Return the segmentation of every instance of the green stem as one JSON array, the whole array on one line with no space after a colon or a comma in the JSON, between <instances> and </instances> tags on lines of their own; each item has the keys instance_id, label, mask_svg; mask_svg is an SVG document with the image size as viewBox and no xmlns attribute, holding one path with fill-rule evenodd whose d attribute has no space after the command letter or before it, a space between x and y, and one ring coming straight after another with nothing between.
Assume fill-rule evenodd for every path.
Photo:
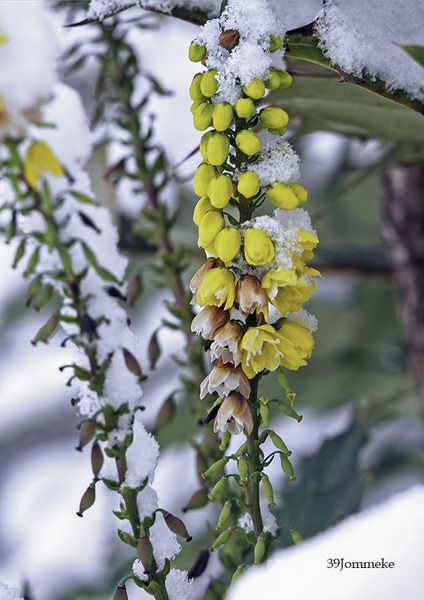
<instances>
[{"instance_id":1,"label":"green stem","mask_svg":"<svg viewBox=\"0 0 424 600\"><path fill-rule=\"evenodd\" d=\"M249 401L254 424L253 429L247 440L248 453L250 458L249 465L247 489L250 513L252 518L255 536L257 540L263 529L263 525L260 508L259 495L259 487L261 466L260 462L258 437L259 421L256 406L258 381L256 377L251 382L251 393Z\"/></svg>"}]
</instances>

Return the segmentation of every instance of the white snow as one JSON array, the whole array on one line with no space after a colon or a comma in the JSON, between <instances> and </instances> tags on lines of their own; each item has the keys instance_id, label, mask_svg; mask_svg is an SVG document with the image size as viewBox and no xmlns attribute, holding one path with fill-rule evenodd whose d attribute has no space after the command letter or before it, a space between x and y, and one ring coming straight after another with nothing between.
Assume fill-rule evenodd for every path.
<instances>
[{"instance_id":1,"label":"white snow","mask_svg":"<svg viewBox=\"0 0 424 600\"><path fill-rule=\"evenodd\" d=\"M228 596L228 600L252 600L262 597L272 600L280 600L284 589L284 596L293 600L304 600L309 597L318 600L356 600L361 597L370 600L397 600L402 597L411 600L420 600L424 583L421 555L422 538L424 534L424 486L416 486L362 513L352 516L329 530L299 544L275 553L266 565L248 570L240 577ZM348 561L394 562L393 568L344 568L342 572L329 566L328 559L341 559Z\"/></svg>"},{"instance_id":2,"label":"white snow","mask_svg":"<svg viewBox=\"0 0 424 600\"><path fill-rule=\"evenodd\" d=\"M271 512L268 507L268 501L261 497L260 502L260 510L263 523L263 530L270 532L272 536L276 535L278 527L277 521L275 517ZM252 518L249 513L245 513L239 520L239 524L247 533L254 530Z\"/></svg>"},{"instance_id":3,"label":"white snow","mask_svg":"<svg viewBox=\"0 0 424 600\"><path fill-rule=\"evenodd\" d=\"M138 416L141 413L137 412L134 420L133 429L134 438L132 443L127 450L127 470L125 480L123 485L135 488L142 484L147 477L151 482L156 467L159 455L159 448L158 444L151 434L148 433Z\"/></svg>"},{"instance_id":4,"label":"white snow","mask_svg":"<svg viewBox=\"0 0 424 600\"><path fill-rule=\"evenodd\" d=\"M379 78L383 80L389 90L403 89L413 98L424 101L424 69L396 44L409 45L423 45L424 11L424 3L408 0L384 2L374 0L360 1L329 1L318 15L316 31L320 40L320 46L332 64L336 64L349 73L359 77L363 74L369 75L372 79Z\"/></svg>"},{"instance_id":5,"label":"white snow","mask_svg":"<svg viewBox=\"0 0 424 600\"><path fill-rule=\"evenodd\" d=\"M191 10L198 9L212 17L216 16L219 12L220 0L91 0L87 14L87 19L97 19L102 20L108 16L114 14L114 12L135 6L148 9L150 8L161 12L170 14L173 8L180 7L191 9Z\"/></svg>"},{"instance_id":6,"label":"white snow","mask_svg":"<svg viewBox=\"0 0 424 600\"><path fill-rule=\"evenodd\" d=\"M318 325L318 321L316 317L305 310L302 307L299 311L291 313L286 313L285 317L287 321L291 321L300 325L308 329L310 333L316 330Z\"/></svg>"},{"instance_id":7,"label":"white snow","mask_svg":"<svg viewBox=\"0 0 424 600\"><path fill-rule=\"evenodd\" d=\"M166 559L172 560L181 550L181 547L177 540L176 534L169 529L161 512L157 512L154 525L150 529L150 539L153 549L153 555L159 570L163 570Z\"/></svg>"},{"instance_id":8,"label":"white snow","mask_svg":"<svg viewBox=\"0 0 424 600\"><path fill-rule=\"evenodd\" d=\"M169 600L191 600L193 591L193 580L188 580L187 572L175 569L171 569L166 579L165 586L168 594Z\"/></svg>"},{"instance_id":9,"label":"white snow","mask_svg":"<svg viewBox=\"0 0 424 600\"><path fill-rule=\"evenodd\" d=\"M258 136L261 142L261 149L258 154L258 161L248 167L250 170L257 174L263 187L275 182L282 182L286 184L294 183L298 181L300 176L300 161L299 157L288 142L282 140L281 136L277 133L264 130L259 132Z\"/></svg>"},{"instance_id":10,"label":"white snow","mask_svg":"<svg viewBox=\"0 0 424 600\"><path fill-rule=\"evenodd\" d=\"M9 587L1 582L0 583L0 600L23 600L19 592L16 588L13 588Z\"/></svg>"}]
</instances>

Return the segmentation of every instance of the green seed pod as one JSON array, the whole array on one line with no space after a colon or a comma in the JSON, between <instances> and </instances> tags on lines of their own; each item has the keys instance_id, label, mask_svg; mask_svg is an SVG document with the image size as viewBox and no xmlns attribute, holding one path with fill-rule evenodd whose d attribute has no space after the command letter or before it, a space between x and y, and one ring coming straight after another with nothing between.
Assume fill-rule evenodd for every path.
<instances>
[{"instance_id":1,"label":"green seed pod","mask_svg":"<svg viewBox=\"0 0 424 600\"><path fill-rule=\"evenodd\" d=\"M293 418L299 422L303 419L303 415L299 416L294 410L294 409L282 401L278 401L277 404L278 408L286 415L292 418Z\"/></svg>"},{"instance_id":2,"label":"green seed pod","mask_svg":"<svg viewBox=\"0 0 424 600\"><path fill-rule=\"evenodd\" d=\"M217 482L212 490L212 492L208 494L208 498L213 501L215 497L223 491L226 485L228 478L224 476Z\"/></svg>"},{"instance_id":3,"label":"green seed pod","mask_svg":"<svg viewBox=\"0 0 424 600\"><path fill-rule=\"evenodd\" d=\"M229 518L231 514L231 509L232 503L228 501L226 501L221 511L216 529L217 531L221 531L223 526Z\"/></svg>"},{"instance_id":4,"label":"green seed pod","mask_svg":"<svg viewBox=\"0 0 424 600\"><path fill-rule=\"evenodd\" d=\"M193 510L201 508L205 506L207 502L208 498L207 488L208 487L204 486L193 494L187 504L183 509L184 514L189 510Z\"/></svg>"},{"instance_id":5,"label":"green seed pod","mask_svg":"<svg viewBox=\"0 0 424 600\"><path fill-rule=\"evenodd\" d=\"M211 127L213 122L212 118L213 106L208 102L201 102L194 111L193 123L195 128L200 131L203 131Z\"/></svg>"},{"instance_id":6,"label":"green seed pod","mask_svg":"<svg viewBox=\"0 0 424 600\"><path fill-rule=\"evenodd\" d=\"M233 109L230 103L224 101L218 104L214 107L212 115L213 117L213 126L216 130L220 132L224 131L230 127L233 117Z\"/></svg>"},{"instance_id":7,"label":"green seed pod","mask_svg":"<svg viewBox=\"0 0 424 600\"><path fill-rule=\"evenodd\" d=\"M274 501L274 496L273 489L268 477L265 474L262 478L262 485L263 491L269 503L268 506L271 507L275 507L276 505Z\"/></svg>"},{"instance_id":8,"label":"green seed pod","mask_svg":"<svg viewBox=\"0 0 424 600\"><path fill-rule=\"evenodd\" d=\"M218 174L209 182L207 189L207 194L214 209L222 209L227 205L232 195L233 187L232 179L228 175Z\"/></svg>"},{"instance_id":9,"label":"green seed pod","mask_svg":"<svg viewBox=\"0 0 424 600\"><path fill-rule=\"evenodd\" d=\"M264 556L265 552L265 541L263 537L259 537L256 543L254 550L254 563L256 564L260 564Z\"/></svg>"},{"instance_id":10,"label":"green seed pod","mask_svg":"<svg viewBox=\"0 0 424 600\"><path fill-rule=\"evenodd\" d=\"M103 454L98 443L97 442L92 445L91 458L91 462L93 474L96 481L103 465L104 459Z\"/></svg>"},{"instance_id":11,"label":"green seed pod","mask_svg":"<svg viewBox=\"0 0 424 600\"><path fill-rule=\"evenodd\" d=\"M53 287L49 284L48 284L42 288L34 300L34 309L38 312L43 306L47 305L50 300L52 299L54 291Z\"/></svg>"},{"instance_id":12,"label":"green seed pod","mask_svg":"<svg viewBox=\"0 0 424 600\"><path fill-rule=\"evenodd\" d=\"M207 159L209 163L215 166L218 166L223 164L227 158L230 146L230 142L228 136L222 133L215 133L210 137L207 147Z\"/></svg>"},{"instance_id":13,"label":"green seed pod","mask_svg":"<svg viewBox=\"0 0 424 600\"><path fill-rule=\"evenodd\" d=\"M225 450L231 438L231 434L229 431L225 431L222 436L220 446L219 444L219 449L223 451ZM217 240L220 235L222 232L219 233L215 241L215 245L217 244Z\"/></svg>"},{"instance_id":14,"label":"green seed pod","mask_svg":"<svg viewBox=\"0 0 424 600\"><path fill-rule=\"evenodd\" d=\"M16 251L12 267L14 269L16 268L20 260L21 260L25 253L25 249L26 245L25 239L22 239Z\"/></svg>"},{"instance_id":15,"label":"green seed pod","mask_svg":"<svg viewBox=\"0 0 424 600\"><path fill-rule=\"evenodd\" d=\"M260 413L262 421L262 426L265 428L269 427L269 406L262 403L260 403Z\"/></svg>"},{"instance_id":16,"label":"green seed pod","mask_svg":"<svg viewBox=\"0 0 424 600\"><path fill-rule=\"evenodd\" d=\"M216 69L210 69L204 73L202 79L200 83L200 88L203 95L207 97L211 97L218 91L219 85L216 76L217 72Z\"/></svg>"},{"instance_id":17,"label":"green seed pod","mask_svg":"<svg viewBox=\"0 0 424 600\"><path fill-rule=\"evenodd\" d=\"M81 451L90 441L94 436L96 432L97 425L95 419L87 419L84 424L80 429L79 444L76 448L76 450Z\"/></svg>"},{"instance_id":18,"label":"green seed pod","mask_svg":"<svg viewBox=\"0 0 424 600\"><path fill-rule=\"evenodd\" d=\"M117 587L113 597L113 600L128 600L128 596L127 594L125 585L122 585L120 583Z\"/></svg>"},{"instance_id":19,"label":"green seed pod","mask_svg":"<svg viewBox=\"0 0 424 600\"><path fill-rule=\"evenodd\" d=\"M145 534L140 536L137 546L137 553L138 557L142 563L144 568L144 573L150 573L152 561L153 561L153 549L149 537Z\"/></svg>"},{"instance_id":20,"label":"green seed pod","mask_svg":"<svg viewBox=\"0 0 424 600\"><path fill-rule=\"evenodd\" d=\"M81 517L83 516L83 513L93 505L95 501L95 489L94 485L90 485L85 492L82 497L80 503L79 510L76 514Z\"/></svg>"},{"instance_id":21,"label":"green seed pod","mask_svg":"<svg viewBox=\"0 0 424 600\"><path fill-rule=\"evenodd\" d=\"M206 213L206 212L216 209L212 205L210 200L208 196L205 196L199 200L196 205L193 214L193 220L196 225L199 226L201 220Z\"/></svg>"},{"instance_id":22,"label":"green seed pod","mask_svg":"<svg viewBox=\"0 0 424 600\"><path fill-rule=\"evenodd\" d=\"M238 468L240 476L240 485L245 485L247 484L248 472L248 464L245 458L243 456L239 458L238 463Z\"/></svg>"},{"instance_id":23,"label":"green seed pod","mask_svg":"<svg viewBox=\"0 0 424 600\"><path fill-rule=\"evenodd\" d=\"M203 45L196 44L193 40L190 45L188 54L189 60L193 62L197 62L201 61L205 58L206 54L206 47Z\"/></svg>"},{"instance_id":24,"label":"green seed pod","mask_svg":"<svg viewBox=\"0 0 424 600\"><path fill-rule=\"evenodd\" d=\"M189 535L186 527L183 521L169 512L165 514L164 518L167 525L170 530L177 535L185 538L187 542L192 541L192 536Z\"/></svg>"},{"instance_id":25,"label":"green seed pod","mask_svg":"<svg viewBox=\"0 0 424 600\"><path fill-rule=\"evenodd\" d=\"M274 36L272 33L270 36L270 44L269 49L270 53L274 53L276 51L282 46L282 41L280 37L278 36Z\"/></svg>"},{"instance_id":26,"label":"green seed pod","mask_svg":"<svg viewBox=\"0 0 424 600\"><path fill-rule=\"evenodd\" d=\"M236 145L241 151L247 155L251 155L255 154L259 151L261 147L261 143L256 133L250 130L243 130L238 132L236 136Z\"/></svg>"},{"instance_id":27,"label":"green seed pod","mask_svg":"<svg viewBox=\"0 0 424 600\"><path fill-rule=\"evenodd\" d=\"M294 544L298 544L305 540L304 539L301 534L300 534L296 528L297 527L293 527L289 529L292 537L292 540Z\"/></svg>"},{"instance_id":28,"label":"green seed pod","mask_svg":"<svg viewBox=\"0 0 424 600\"><path fill-rule=\"evenodd\" d=\"M250 198L254 196L259 192L260 188L260 180L257 174L251 171L246 171L240 175L237 187L238 192L246 198Z\"/></svg>"},{"instance_id":29,"label":"green seed pod","mask_svg":"<svg viewBox=\"0 0 424 600\"><path fill-rule=\"evenodd\" d=\"M206 478L211 475L217 473L224 468L224 466L228 463L229 459L227 457L223 457L211 465L202 475L203 478Z\"/></svg>"},{"instance_id":30,"label":"green seed pod","mask_svg":"<svg viewBox=\"0 0 424 600\"><path fill-rule=\"evenodd\" d=\"M233 575L231 580L231 584L230 585L232 586L241 574L245 571L246 567L245 565L239 565Z\"/></svg>"},{"instance_id":31,"label":"green seed pod","mask_svg":"<svg viewBox=\"0 0 424 600\"><path fill-rule=\"evenodd\" d=\"M253 78L251 82L247 85L243 85L243 90L245 94L254 100L257 100L263 97L265 93L265 83L257 78Z\"/></svg>"},{"instance_id":32,"label":"green seed pod","mask_svg":"<svg viewBox=\"0 0 424 600\"><path fill-rule=\"evenodd\" d=\"M202 73L197 73L193 78L189 91L190 91L190 97L194 102L197 101L206 100L205 96L202 94L201 89L201 82L203 75Z\"/></svg>"},{"instance_id":33,"label":"green seed pod","mask_svg":"<svg viewBox=\"0 0 424 600\"><path fill-rule=\"evenodd\" d=\"M245 442L245 443L241 445L235 454L235 458L239 458L241 455L247 451L247 442Z\"/></svg>"},{"instance_id":34,"label":"green seed pod","mask_svg":"<svg viewBox=\"0 0 424 600\"><path fill-rule=\"evenodd\" d=\"M268 106L260 111L260 120L262 124L265 128L274 129L286 127L289 119L288 114L282 108L275 106Z\"/></svg>"},{"instance_id":35,"label":"green seed pod","mask_svg":"<svg viewBox=\"0 0 424 600\"><path fill-rule=\"evenodd\" d=\"M33 340L31 340L31 344L35 346L39 342L43 342L41 343L47 344L49 340L54 334L58 326L60 318L59 313L55 312L48 320L40 329L37 333Z\"/></svg>"},{"instance_id":36,"label":"green seed pod","mask_svg":"<svg viewBox=\"0 0 424 600\"><path fill-rule=\"evenodd\" d=\"M204 159L207 159L207 146L210 139L213 133L213 131L207 131L206 133L202 135L200 145L200 150L201 154Z\"/></svg>"},{"instance_id":37,"label":"green seed pod","mask_svg":"<svg viewBox=\"0 0 424 600\"><path fill-rule=\"evenodd\" d=\"M207 192L208 186L211 180L215 177L216 171L215 167L206 163L201 163L197 169L194 178L193 184L195 193L200 197L207 196Z\"/></svg>"},{"instance_id":38,"label":"green seed pod","mask_svg":"<svg viewBox=\"0 0 424 600\"><path fill-rule=\"evenodd\" d=\"M39 257L40 248L38 247L37 247L31 256L28 262L26 271L24 272L24 276L26 279L29 275L33 274L38 263Z\"/></svg>"},{"instance_id":39,"label":"green seed pod","mask_svg":"<svg viewBox=\"0 0 424 600\"><path fill-rule=\"evenodd\" d=\"M226 544L230 538L233 532L231 529L229 529L221 533L211 546L210 548L211 550L212 551L218 547Z\"/></svg>"},{"instance_id":40,"label":"green seed pod","mask_svg":"<svg viewBox=\"0 0 424 600\"><path fill-rule=\"evenodd\" d=\"M235 103L234 108L238 117L241 118L248 119L254 115L255 111L255 104L251 98L241 98Z\"/></svg>"},{"instance_id":41,"label":"green seed pod","mask_svg":"<svg viewBox=\"0 0 424 600\"><path fill-rule=\"evenodd\" d=\"M286 453L289 451L287 447L281 438L273 431L269 432L269 436L272 442L276 448Z\"/></svg>"},{"instance_id":42,"label":"green seed pod","mask_svg":"<svg viewBox=\"0 0 424 600\"><path fill-rule=\"evenodd\" d=\"M290 461L289 460L285 455L280 455L281 463L282 468L283 470L289 478L290 482L294 482L297 478L295 477L293 472L293 468Z\"/></svg>"}]
</instances>

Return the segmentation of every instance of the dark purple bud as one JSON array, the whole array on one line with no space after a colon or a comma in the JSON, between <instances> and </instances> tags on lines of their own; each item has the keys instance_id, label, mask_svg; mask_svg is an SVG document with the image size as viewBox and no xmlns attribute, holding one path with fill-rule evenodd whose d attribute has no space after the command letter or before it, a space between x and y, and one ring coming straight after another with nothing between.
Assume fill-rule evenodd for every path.
<instances>
[{"instance_id":1,"label":"dark purple bud","mask_svg":"<svg viewBox=\"0 0 424 600\"><path fill-rule=\"evenodd\" d=\"M165 401L162 406L157 416L156 420L155 427L158 428L166 424L171 421L175 413L176 405L172 394Z\"/></svg>"},{"instance_id":2,"label":"dark purple bud","mask_svg":"<svg viewBox=\"0 0 424 600\"><path fill-rule=\"evenodd\" d=\"M128 370L138 377L139 381L142 381L144 377L140 366L137 360L131 352L125 348L123 348L124 359Z\"/></svg>"},{"instance_id":3,"label":"dark purple bud","mask_svg":"<svg viewBox=\"0 0 424 600\"><path fill-rule=\"evenodd\" d=\"M199 553L197 557L195 562L191 568L188 573L188 578L190 579L198 577L202 575L206 568L209 560L210 553L209 549L202 549Z\"/></svg>"},{"instance_id":4,"label":"dark purple bud","mask_svg":"<svg viewBox=\"0 0 424 600\"><path fill-rule=\"evenodd\" d=\"M151 543L148 536L144 534L140 536L137 546L137 554L139 558L143 565L145 573L150 573L151 569L151 566L153 558L153 551Z\"/></svg>"},{"instance_id":5,"label":"dark purple bud","mask_svg":"<svg viewBox=\"0 0 424 600\"><path fill-rule=\"evenodd\" d=\"M167 525L170 530L177 535L185 538L187 542L192 541L192 536L189 535L185 525L182 520L168 512L165 514L164 518Z\"/></svg>"},{"instance_id":6,"label":"dark purple bud","mask_svg":"<svg viewBox=\"0 0 424 600\"><path fill-rule=\"evenodd\" d=\"M78 214L85 225L91 228L96 231L96 233L100 234L101 233L101 229L97 227L97 226L93 221L87 214L82 211L78 211Z\"/></svg>"},{"instance_id":7,"label":"dark purple bud","mask_svg":"<svg viewBox=\"0 0 424 600\"><path fill-rule=\"evenodd\" d=\"M233 49L239 42L240 34L236 30L230 29L225 31L220 35L219 42L219 46L228 50Z\"/></svg>"},{"instance_id":8,"label":"dark purple bud","mask_svg":"<svg viewBox=\"0 0 424 600\"><path fill-rule=\"evenodd\" d=\"M93 444L91 454L91 463L93 472L95 479L97 479L103 465L104 459L103 454L98 443L97 442Z\"/></svg>"},{"instance_id":9,"label":"dark purple bud","mask_svg":"<svg viewBox=\"0 0 424 600\"><path fill-rule=\"evenodd\" d=\"M127 594L125 585L123 585L119 584L117 587L112 600L128 600L128 596Z\"/></svg>"},{"instance_id":10,"label":"dark purple bud","mask_svg":"<svg viewBox=\"0 0 424 600\"><path fill-rule=\"evenodd\" d=\"M156 368L156 363L160 356L161 352L158 342L157 335L157 331L155 331L151 337L148 348L148 352L150 361L150 369L153 370Z\"/></svg>"},{"instance_id":11,"label":"dark purple bud","mask_svg":"<svg viewBox=\"0 0 424 600\"><path fill-rule=\"evenodd\" d=\"M183 512L187 512L189 510L197 509L201 508L205 506L208 500L208 488L209 487L205 486L195 492L190 499L185 508L184 506Z\"/></svg>"},{"instance_id":12,"label":"dark purple bud","mask_svg":"<svg viewBox=\"0 0 424 600\"><path fill-rule=\"evenodd\" d=\"M85 492L81 498L79 510L76 514L81 517L83 516L83 513L93 505L95 501L95 489L94 485L90 485Z\"/></svg>"},{"instance_id":13,"label":"dark purple bud","mask_svg":"<svg viewBox=\"0 0 424 600\"><path fill-rule=\"evenodd\" d=\"M96 430L96 421L93 419L88 419L81 428L80 432L79 445L75 448L79 451L83 451L82 450L89 442L95 434Z\"/></svg>"},{"instance_id":14,"label":"dark purple bud","mask_svg":"<svg viewBox=\"0 0 424 600\"><path fill-rule=\"evenodd\" d=\"M95 320L86 313L85 313L80 316L78 320L82 329L87 332L91 336L97 339L99 338L97 331L97 324Z\"/></svg>"},{"instance_id":15,"label":"dark purple bud","mask_svg":"<svg viewBox=\"0 0 424 600\"><path fill-rule=\"evenodd\" d=\"M127 301L127 297L122 294L119 289L113 286L108 286L104 288L106 289L105 290L109 296L116 298L125 302Z\"/></svg>"}]
</instances>

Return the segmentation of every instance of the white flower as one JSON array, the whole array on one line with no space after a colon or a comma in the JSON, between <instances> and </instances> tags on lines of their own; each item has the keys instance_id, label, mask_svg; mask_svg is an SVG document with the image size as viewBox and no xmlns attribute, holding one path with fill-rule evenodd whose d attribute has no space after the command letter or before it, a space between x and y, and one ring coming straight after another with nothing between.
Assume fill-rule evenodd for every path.
<instances>
[{"instance_id":1,"label":"white flower","mask_svg":"<svg viewBox=\"0 0 424 600\"><path fill-rule=\"evenodd\" d=\"M249 381L240 366L236 367L231 364L224 364L220 357L216 364L208 376L204 379L200 385L200 399L204 398L207 393L217 392L220 397L224 397L238 388L240 392L245 398L249 398L251 389Z\"/></svg>"},{"instance_id":2,"label":"white flower","mask_svg":"<svg viewBox=\"0 0 424 600\"><path fill-rule=\"evenodd\" d=\"M242 432L244 427L250 435L253 428L253 420L249 406L245 397L238 393L233 392L226 397L225 397L219 409L214 422L214 430L215 434L219 430L223 432L228 431L232 434L236 435Z\"/></svg>"},{"instance_id":3,"label":"white flower","mask_svg":"<svg viewBox=\"0 0 424 600\"><path fill-rule=\"evenodd\" d=\"M216 333L210 349L210 356L211 360L216 360L221 357L224 363L232 363L235 367L240 364L242 357L242 352L240 347L240 343L244 333L243 327L237 321L230 321L220 328Z\"/></svg>"},{"instance_id":4,"label":"white flower","mask_svg":"<svg viewBox=\"0 0 424 600\"><path fill-rule=\"evenodd\" d=\"M191 331L197 334L201 334L204 339L213 339L216 331L227 323L230 318L230 312L223 309L223 308L215 306L205 306L194 318L191 325Z\"/></svg>"}]
</instances>

